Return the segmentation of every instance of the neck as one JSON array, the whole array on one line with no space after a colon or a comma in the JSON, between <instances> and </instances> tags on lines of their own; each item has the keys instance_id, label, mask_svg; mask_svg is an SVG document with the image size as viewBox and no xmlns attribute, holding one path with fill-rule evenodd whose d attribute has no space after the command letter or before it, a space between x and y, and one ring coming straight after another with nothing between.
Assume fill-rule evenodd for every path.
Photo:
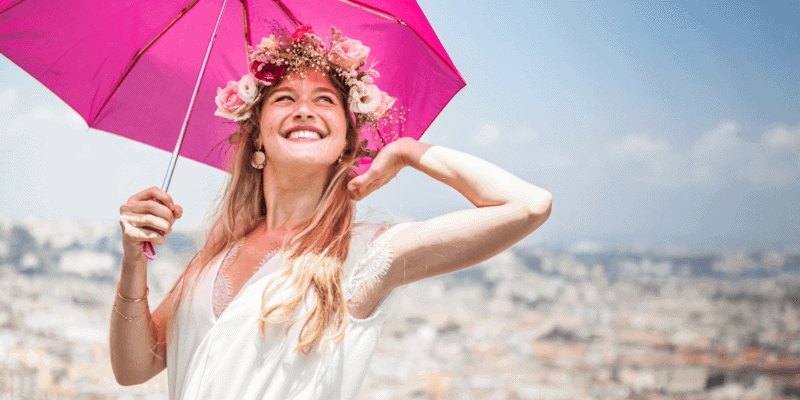
<instances>
[{"instance_id":1,"label":"neck","mask_svg":"<svg viewBox=\"0 0 800 400\"><path fill-rule=\"evenodd\" d=\"M324 192L329 170L317 168L311 169L291 168L284 168L268 162L263 171L264 193L267 210L265 228L268 232L277 231L287 231L298 225L303 221L313 216L315 210Z\"/></svg>"}]
</instances>

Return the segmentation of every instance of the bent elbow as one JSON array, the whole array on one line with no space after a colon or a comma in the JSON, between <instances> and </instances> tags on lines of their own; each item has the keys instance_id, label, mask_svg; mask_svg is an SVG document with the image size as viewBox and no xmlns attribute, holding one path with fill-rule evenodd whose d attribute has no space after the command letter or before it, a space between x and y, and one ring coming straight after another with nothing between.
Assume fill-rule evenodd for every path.
<instances>
[{"instance_id":1,"label":"bent elbow","mask_svg":"<svg viewBox=\"0 0 800 400\"><path fill-rule=\"evenodd\" d=\"M118 373L114 371L114 375L116 382L121 386L133 386L141 384L147 381L146 380L142 380L141 377L134 376L133 374L129 373L122 372ZM112 366L112 371L113 369L113 364Z\"/></svg>"},{"instance_id":2,"label":"bent elbow","mask_svg":"<svg viewBox=\"0 0 800 400\"><path fill-rule=\"evenodd\" d=\"M537 200L529 203L526 209L528 218L534 230L541 226L549 217L551 215L553 196L548 192L542 193Z\"/></svg>"},{"instance_id":3,"label":"bent elbow","mask_svg":"<svg viewBox=\"0 0 800 400\"><path fill-rule=\"evenodd\" d=\"M132 386L137 384L136 382L132 382L125 379L121 376L117 375L115 375L116 382L121 386Z\"/></svg>"}]
</instances>

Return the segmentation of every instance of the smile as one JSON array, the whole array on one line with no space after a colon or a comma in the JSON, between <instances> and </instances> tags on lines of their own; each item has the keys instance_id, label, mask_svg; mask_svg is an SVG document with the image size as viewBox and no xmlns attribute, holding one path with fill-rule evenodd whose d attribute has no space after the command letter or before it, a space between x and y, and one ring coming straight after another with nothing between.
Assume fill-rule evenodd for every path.
<instances>
[{"instance_id":1,"label":"smile","mask_svg":"<svg viewBox=\"0 0 800 400\"><path fill-rule=\"evenodd\" d=\"M315 132L308 130L297 130L290 133L287 137L287 139L313 139L317 140L322 139L322 135L317 132Z\"/></svg>"}]
</instances>

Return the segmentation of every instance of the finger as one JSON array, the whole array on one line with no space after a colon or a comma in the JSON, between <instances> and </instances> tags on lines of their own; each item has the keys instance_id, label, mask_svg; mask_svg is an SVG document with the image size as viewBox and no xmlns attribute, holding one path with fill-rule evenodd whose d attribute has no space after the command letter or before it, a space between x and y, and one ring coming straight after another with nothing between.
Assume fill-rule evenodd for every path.
<instances>
[{"instance_id":1,"label":"finger","mask_svg":"<svg viewBox=\"0 0 800 400\"><path fill-rule=\"evenodd\" d=\"M357 201L364 199L367 195L371 193L371 189L370 191L367 187L361 187L356 190L355 196Z\"/></svg>"},{"instance_id":2,"label":"finger","mask_svg":"<svg viewBox=\"0 0 800 400\"><path fill-rule=\"evenodd\" d=\"M176 218L179 219L182 217L183 211L182 207L178 205L175 205L176 213Z\"/></svg>"},{"instance_id":3,"label":"finger","mask_svg":"<svg viewBox=\"0 0 800 400\"><path fill-rule=\"evenodd\" d=\"M151 214L167 221L171 225L174 223L175 219L174 213L171 211L164 205L159 204L153 201L140 201L130 206L129 208L132 213L146 215Z\"/></svg>"},{"instance_id":4,"label":"finger","mask_svg":"<svg viewBox=\"0 0 800 400\"><path fill-rule=\"evenodd\" d=\"M139 243L147 241L151 242L151 244L158 245L165 243L165 235L158 230L145 226L138 226L137 217L136 215L124 215L120 217L120 223L123 228L123 235Z\"/></svg>"},{"instance_id":5,"label":"finger","mask_svg":"<svg viewBox=\"0 0 800 400\"><path fill-rule=\"evenodd\" d=\"M140 192L131 197L131 199L141 201L145 200L154 199L159 201L170 210L174 210L174 204L172 199L170 195L166 192L157 187L153 186Z\"/></svg>"},{"instance_id":6,"label":"finger","mask_svg":"<svg viewBox=\"0 0 800 400\"><path fill-rule=\"evenodd\" d=\"M348 185L348 189L353 190L361 186L361 182L363 181L363 175L361 175L351 180Z\"/></svg>"},{"instance_id":7,"label":"finger","mask_svg":"<svg viewBox=\"0 0 800 400\"><path fill-rule=\"evenodd\" d=\"M374 179L374 175L376 174L375 170L371 168L366 173L355 178L351 181L356 188L361 187L365 187L369 185Z\"/></svg>"},{"instance_id":8,"label":"finger","mask_svg":"<svg viewBox=\"0 0 800 400\"><path fill-rule=\"evenodd\" d=\"M133 226L137 228L147 228L156 231L161 234L167 234L171 231L171 227L168 221L160 217L149 214L134 214L128 216L128 222Z\"/></svg>"}]
</instances>

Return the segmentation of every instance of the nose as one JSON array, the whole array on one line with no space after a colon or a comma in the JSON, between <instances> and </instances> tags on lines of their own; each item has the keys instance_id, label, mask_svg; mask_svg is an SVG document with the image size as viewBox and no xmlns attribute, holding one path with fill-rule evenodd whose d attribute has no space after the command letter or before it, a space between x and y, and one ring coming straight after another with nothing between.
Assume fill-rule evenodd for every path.
<instances>
[{"instance_id":1,"label":"nose","mask_svg":"<svg viewBox=\"0 0 800 400\"><path fill-rule=\"evenodd\" d=\"M300 99L297 103L296 108L293 114L293 118L297 120L301 120L313 118L314 116L313 112L307 101L304 99Z\"/></svg>"}]
</instances>

